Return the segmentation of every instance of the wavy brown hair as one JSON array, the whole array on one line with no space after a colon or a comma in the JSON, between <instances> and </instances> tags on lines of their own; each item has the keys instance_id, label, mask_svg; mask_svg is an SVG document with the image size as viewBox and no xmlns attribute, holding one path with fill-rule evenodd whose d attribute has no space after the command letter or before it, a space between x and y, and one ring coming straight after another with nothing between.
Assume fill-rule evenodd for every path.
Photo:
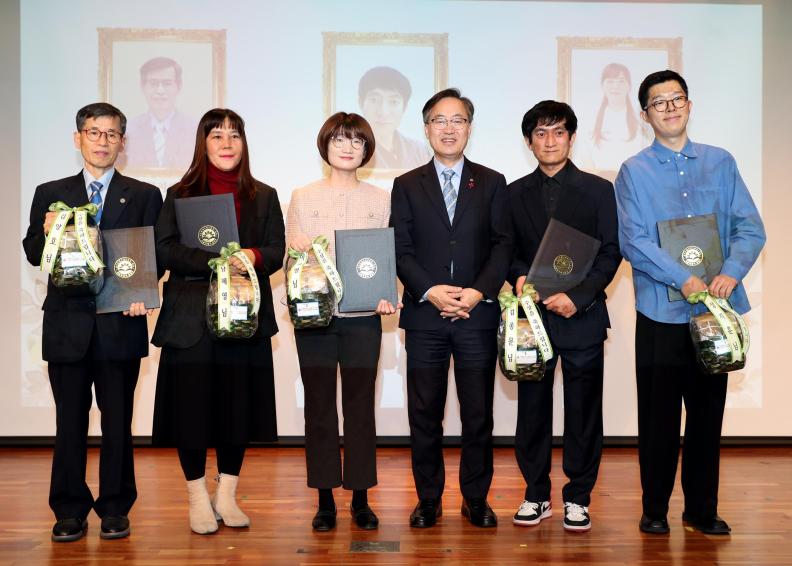
<instances>
[{"instance_id":1,"label":"wavy brown hair","mask_svg":"<svg viewBox=\"0 0 792 566\"><path fill-rule=\"evenodd\" d=\"M255 198L256 192L255 181L251 173L248 146L244 126L244 120L236 113L230 109L216 108L205 113L199 122L197 129L194 155L190 167L176 186L176 192L181 197L196 196L203 193L207 185L207 177L208 161L206 140L213 129L227 127L235 130L240 134L242 142L242 153L240 162L237 167L239 195L241 199L251 201Z\"/></svg>"}]
</instances>

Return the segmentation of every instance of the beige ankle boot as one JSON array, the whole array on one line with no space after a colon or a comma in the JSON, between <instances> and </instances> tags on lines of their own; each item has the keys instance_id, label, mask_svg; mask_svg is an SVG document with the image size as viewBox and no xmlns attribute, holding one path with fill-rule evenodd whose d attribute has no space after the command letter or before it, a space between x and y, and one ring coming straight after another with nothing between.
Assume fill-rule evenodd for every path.
<instances>
[{"instance_id":1,"label":"beige ankle boot","mask_svg":"<svg viewBox=\"0 0 792 566\"><path fill-rule=\"evenodd\" d=\"M189 498L189 520L191 529L196 533L201 534L210 534L218 531L218 524L213 511L211 502L206 485L205 476L195 480L187 481L187 486Z\"/></svg>"},{"instance_id":2,"label":"beige ankle boot","mask_svg":"<svg viewBox=\"0 0 792 566\"><path fill-rule=\"evenodd\" d=\"M217 489L212 499L212 503L215 513L215 518L222 521L226 526L240 528L250 526L250 520L248 516L244 514L238 506L235 499L237 484L240 477L221 473L216 478L218 485Z\"/></svg>"}]
</instances>

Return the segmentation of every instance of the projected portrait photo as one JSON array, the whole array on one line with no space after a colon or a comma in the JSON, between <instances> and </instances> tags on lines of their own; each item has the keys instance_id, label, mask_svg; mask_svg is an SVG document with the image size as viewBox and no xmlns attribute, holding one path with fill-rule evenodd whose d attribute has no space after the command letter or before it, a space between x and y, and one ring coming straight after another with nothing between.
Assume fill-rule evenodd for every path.
<instances>
[{"instance_id":1,"label":"projected portrait photo","mask_svg":"<svg viewBox=\"0 0 792 566\"><path fill-rule=\"evenodd\" d=\"M329 115L337 111L356 112L364 116L371 125L376 140L376 149L364 173L376 177L392 177L426 163L432 155L424 134L421 111L424 102L436 92L447 85L447 34L347 33L325 32L324 37L325 93L325 114Z\"/></svg>"},{"instance_id":2,"label":"projected portrait photo","mask_svg":"<svg viewBox=\"0 0 792 566\"><path fill-rule=\"evenodd\" d=\"M559 37L558 42L558 97L572 106L580 120L572 157L578 167L613 181L623 161L650 144L653 138L651 130L640 117L641 110L637 97L638 87L645 76L652 72L668 68L681 72L682 62L682 43L680 38L609 38Z\"/></svg>"},{"instance_id":3,"label":"projected portrait photo","mask_svg":"<svg viewBox=\"0 0 792 566\"><path fill-rule=\"evenodd\" d=\"M155 176L180 176L190 164L193 153L198 118L212 107L223 106L225 86L225 30L150 30L101 28L100 33L100 92L103 99L119 107L128 119L124 152L119 156L118 167L131 173Z\"/></svg>"}]
</instances>

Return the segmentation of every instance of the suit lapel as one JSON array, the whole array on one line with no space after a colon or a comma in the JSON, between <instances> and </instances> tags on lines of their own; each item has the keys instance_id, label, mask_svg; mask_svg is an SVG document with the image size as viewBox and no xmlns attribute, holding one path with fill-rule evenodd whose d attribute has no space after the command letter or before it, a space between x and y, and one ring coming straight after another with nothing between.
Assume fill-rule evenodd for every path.
<instances>
[{"instance_id":1,"label":"suit lapel","mask_svg":"<svg viewBox=\"0 0 792 566\"><path fill-rule=\"evenodd\" d=\"M549 220L545 208L541 190L541 177L538 168L524 180L521 195L524 207L530 222L538 238L541 239L547 227Z\"/></svg>"},{"instance_id":2,"label":"suit lapel","mask_svg":"<svg viewBox=\"0 0 792 566\"><path fill-rule=\"evenodd\" d=\"M116 170L113 175L104 200L101 219L101 227L104 229L110 229L114 228L122 212L129 203L129 187L125 177Z\"/></svg>"},{"instance_id":3,"label":"suit lapel","mask_svg":"<svg viewBox=\"0 0 792 566\"><path fill-rule=\"evenodd\" d=\"M86 190L85 180L82 169L77 175L71 178L68 185L66 198L64 200L66 204L72 207L82 206L89 202L87 188Z\"/></svg>"},{"instance_id":4,"label":"suit lapel","mask_svg":"<svg viewBox=\"0 0 792 566\"><path fill-rule=\"evenodd\" d=\"M432 160L424 168L421 183L422 188L431 204L433 205L443 221L446 227L450 230L451 226L448 217L448 213L442 195L442 189Z\"/></svg>"},{"instance_id":5,"label":"suit lapel","mask_svg":"<svg viewBox=\"0 0 792 566\"><path fill-rule=\"evenodd\" d=\"M461 220L461 218L474 195L476 181L475 174L475 164L473 164L465 158L462 173L454 216L453 226L457 226Z\"/></svg>"},{"instance_id":6,"label":"suit lapel","mask_svg":"<svg viewBox=\"0 0 792 566\"><path fill-rule=\"evenodd\" d=\"M569 162L568 168L566 174L566 178L562 187L554 217L566 224L570 224L574 218L576 210L583 196L582 177L579 170L575 167L573 163Z\"/></svg>"}]
</instances>

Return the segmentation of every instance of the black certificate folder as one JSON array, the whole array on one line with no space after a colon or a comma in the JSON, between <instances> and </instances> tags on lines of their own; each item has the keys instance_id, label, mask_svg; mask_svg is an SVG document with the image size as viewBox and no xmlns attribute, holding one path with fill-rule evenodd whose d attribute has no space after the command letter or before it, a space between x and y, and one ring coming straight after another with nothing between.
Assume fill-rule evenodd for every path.
<instances>
[{"instance_id":1,"label":"black certificate folder","mask_svg":"<svg viewBox=\"0 0 792 566\"><path fill-rule=\"evenodd\" d=\"M337 268L343 284L343 296L338 306L339 313L367 312L375 310L380 300L385 299L396 305L397 298L394 232L393 228L376 229L335 230L335 244Z\"/></svg>"},{"instance_id":2,"label":"black certificate folder","mask_svg":"<svg viewBox=\"0 0 792 566\"><path fill-rule=\"evenodd\" d=\"M121 312L129 309L130 303L143 302L146 308L156 308L160 306L153 226L142 227L107 230L102 230L105 268L105 282L101 292L96 298L96 313L101 313Z\"/></svg>"},{"instance_id":3,"label":"black certificate folder","mask_svg":"<svg viewBox=\"0 0 792 566\"><path fill-rule=\"evenodd\" d=\"M238 230L234 203L232 194L222 194L183 198L179 198L174 201L177 222L181 236L181 243L187 246L219 253L222 247L232 241L239 242Z\"/></svg>"},{"instance_id":4,"label":"black certificate folder","mask_svg":"<svg viewBox=\"0 0 792 566\"><path fill-rule=\"evenodd\" d=\"M717 222L717 217L715 213L662 221L658 222L658 234L661 248L671 255L676 261L692 274L697 276L708 284L720 273L724 262ZM682 294L672 287L668 287L668 296L670 301L684 300Z\"/></svg>"},{"instance_id":5,"label":"black certificate folder","mask_svg":"<svg viewBox=\"0 0 792 566\"><path fill-rule=\"evenodd\" d=\"M527 282L532 283L542 298L571 289L584 280L592 266L601 245L600 241L570 226L552 218L549 222L527 276Z\"/></svg>"}]
</instances>

